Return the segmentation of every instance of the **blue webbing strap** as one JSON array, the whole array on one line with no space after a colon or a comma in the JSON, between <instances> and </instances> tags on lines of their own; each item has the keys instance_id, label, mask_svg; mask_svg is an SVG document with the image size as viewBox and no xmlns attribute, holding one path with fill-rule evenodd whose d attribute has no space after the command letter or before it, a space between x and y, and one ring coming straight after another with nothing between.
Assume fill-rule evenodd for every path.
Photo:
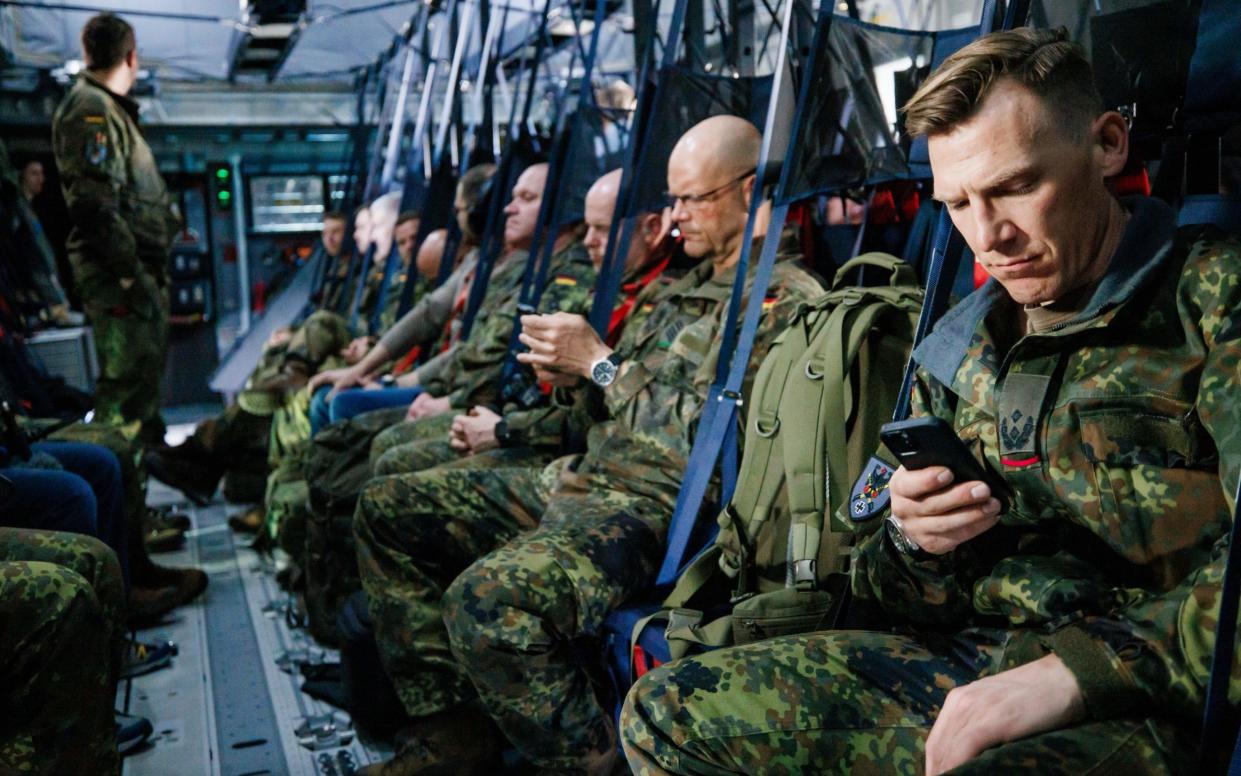
<instances>
[{"instance_id":1,"label":"blue webbing strap","mask_svg":"<svg viewBox=\"0 0 1241 776\"><path fill-rule=\"evenodd\" d=\"M736 412L743 400L741 392L776 258L788 207L786 202L773 208L769 228L755 272L743 322L738 333L736 324L740 302L748 273L747 248L743 250L728 311L723 324L723 335L719 355L719 372L727 371L726 379L717 379L708 394L669 529L667 550L656 584L661 586L675 582L688 548L699 509L703 501L722 449L726 450L723 477L724 493L720 496L727 501L734 487L737 467L736 450Z\"/></svg>"},{"instance_id":2,"label":"blue webbing strap","mask_svg":"<svg viewBox=\"0 0 1241 776\"><path fill-rule=\"evenodd\" d=\"M552 0L547 0L540 21L535 49L531 62L528 88L524 100L518 100L516 90L511 104L508 124L510 140L509 146L502 154L498 168L492 180L492 197L481 243L459 336L460 341L468 340L486 292L495 262L503 250L501 229L505 218L503 211L510 191L518 176L513 170L518 152L517 148L527 130L537 88L539 71L547 43L547 23ZM522 103L522 118L517 122L517 106Z\"/></svg>"},{"instance_id":3,"label":"blue webbing strap","mask_svg":"<svg viewBox=\"0 0 1241 776\"><path fill-rule=\"evenodd\" d=\"M1220 608L1215 632L1216 640L1207 688L1200 751L1204 766L1210 765L1209 758L1222 751L1238 733L1229 723L1236 721L1229 704L1228 694L1234 657L1238 606L1241 600L1241 531L1238 527L1238 509L1241 505L1241 481L1235 494L1233 520L1230 532L1230 540L1220 597ZM1238 751L1234 751L1228 774L1241 774L1241 762L1238 757Z\"/></svg>"},{"instance_id":4,"label":"blue webbing strap","mask_svg":"<svg viewBox=\"0 0 1241 776\"><path fill-rule=\"evenodd\" d=\"M915 349L929 333L934 324L946 309L964 248L964 240L954 227L946 210L940 210L932 252L928 266L926 284L927 292L915 333L914 344ZM910 412L912 386L917 366L912 354L906 367L893 416L894 422L906 419Z\"/></svg>"}]
</instances>

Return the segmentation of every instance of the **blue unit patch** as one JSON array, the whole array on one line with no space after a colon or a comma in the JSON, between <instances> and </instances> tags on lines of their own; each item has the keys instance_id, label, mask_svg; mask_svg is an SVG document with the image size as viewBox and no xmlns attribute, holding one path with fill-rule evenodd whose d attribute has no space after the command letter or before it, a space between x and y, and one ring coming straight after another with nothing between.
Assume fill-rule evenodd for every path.
<instances>
[{"instance_id":1,"label":"blue unit patch","mask_svg":"<svg viewBox=\"0 0 1241 776\"><path fill-rule=\"evenodd\" d=\"M896 467L875 456L871 456L866 467L855 483L851 492L849 513L851 519L858 522L868 520L887 508L890 498L888 484Z\"/></svg>"},{"instance_id":2,"label":"blue unit patch","mask_svg":"<svg viewBox=\"0 0 1241 776\"><path fill-rule=\"evenodd\" d=\"M85 160L91 165L96 167L100 166L107 160L108 152L107 135L103 132L94 132L88 140L85 147Z\"/></svg>"}]
</instances>

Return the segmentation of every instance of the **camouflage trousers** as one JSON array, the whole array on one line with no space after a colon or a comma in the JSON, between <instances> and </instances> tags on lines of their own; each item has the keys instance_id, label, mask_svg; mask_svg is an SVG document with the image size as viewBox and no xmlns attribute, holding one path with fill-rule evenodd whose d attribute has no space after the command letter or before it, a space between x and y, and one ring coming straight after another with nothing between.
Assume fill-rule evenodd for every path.
<instances>
[{"instance_id":1,"label":"camouflage trousers","mask_svg":"<svg viewBox=\"0 0 1241 776\"><path fill-rule=\"evenodd\" d=\"M926 738L950 688L1041 657L1042 648L1031 651L1011 631L971 630L951 638L917 639L888 633L841 631L786 637L697 655L653 670L633 685L620 718L625 755L635 774L722 774L759 773L922 774ZM1133 718L1091 722L990 748L952 773L985 775L1019 773L1163 774L1188 772L1193 769L1196 740L1187 730L1164 718Z\"/></svg>"},{"instance_id":2,"label":"camouflage trousers","mask_svg":"<svg viewBox=\"0 0 1241 776\"><path fill-rule=\"evenodd\" d=\"M359 571L375 627L382 661L408 714L415 716L431 715L475 696L470 680L452 656L442 621L441 600L444 589L471 563L536 525L552 483L539 467L488 467L486 455L466 458L475 468L447 467L371 479L361 494L354 521Z\"/></svg>"},{"instance_id":3,"label":"camouflage trousers","mask_svg":"<svg viewBox=\"0 0 1241 776\"><path fill-rule=\"evenodd\" d=\"M419 420L401 422L380 432L372 443L370 452L371 470L376 477L422 471L444 465L461 465L471 469L476 466L540 467L548 463L551 457L549 453L523 446L490 450L478 462L472 463L450 445L449 435L454 417L462 411L455 409L447 413Z\"/></svg>"},{"instance_id":4,"label":"camouflage trousers","mask_svg":"<svg viewBox=\"0 0 1241 776\"><path fill-rule=\"evenodd\" d=\"M112 711L123 640L123 597L120 568L114 553L96 539L74 534L0 528L0 688L0 772L42 774L117 773L119 768Z\"/></svg>"},{"instance_id":5,"label":"camouflage trousers","mask_svg":"<svg viewBox=\"0 0 1241 776\"><path fill-rule=\"evenodd\" d=\"M462 456L449 445L449 436L453 419L459 412L454 409L446 413L414 421L403 421L380 432L372 443L370 455L372 473L376 476L416 472L456 460Z\"/></svg>"},{"instance_id":6,"label":"camouflage trousers","mask_svg":"<svg viewBox=\"0 0 1241 776\"><path fill-rule=\"evenodd\" d=\"M669 511L661 502L615 490L590 489L571 471L563 469L542 513L538 530L520 535L469 566L445 591L441 602L451 650L462 674L470 678L484 706L523 755L545 771L562 770L608 773L618 756L607 685L603 678L602 626L609 613L647 593L653 585L662 559Z\"/></svg>"},{"instance_id":7,"label":"camouflage trousers","mask_svg":"<svg viewBox=\"0 0 1241 776\"><path fill-rule=\"evenodd\" d=\"M165 427L159 413L168 342L168 298L165 290L158 304L152 305L150 316L144 316L130 310L105 307L87 300L84 306L91 322L100 371L95 392L95 420L122 429L127 437L151 444L162 442Z\"/></svg>"}]
</instances>

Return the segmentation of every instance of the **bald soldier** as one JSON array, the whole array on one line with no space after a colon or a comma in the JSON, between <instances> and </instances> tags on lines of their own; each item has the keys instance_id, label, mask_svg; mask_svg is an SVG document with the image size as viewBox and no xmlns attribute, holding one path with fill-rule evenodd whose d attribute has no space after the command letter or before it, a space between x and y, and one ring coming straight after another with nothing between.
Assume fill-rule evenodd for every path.
<instances>
[{"instance_id":1,"label":"bald soldier","mask_svg":"<svg viewBox=\"0 0 1241 776\"><path fill-rule=\"evenodd\" d=\"M479 405L502 406L513 400L530 408L543 402L533 379L518 370L502 385L501 380L513 330L529 248L533 247L538 216L547 184L548 164L534 164L522 173L514 185L506 208L505 241L516 248L515 254L493 272L468 341L461 344L438 374L422 382L423 391L410 405L405 422L384 431L376 439L371 451L373 459L391 448L418 440L433 440L446 447L454 416ZM544 312L566 311L584 313L590 309L596 270L579 241L580 228L575 224L562 227L555 237L546 285L537 305ZM412 469L402 466L400 472Z\"/></svg>"},{"instance_id":2,"label":"bald soldier","mask_svg":"<svg viewBox=\"0 0 1241 776\"><path fill-rule=\"evenodd\" d=\"M480 744L495 741L487 729L494 720L518 749L542 771L569 770L608 774L617 758L615 730L591 683L599 649L585 649L609 612L647 591L653 584L697 420L714 375L721 326L736 273L755 176L760 139L756 128L737 117L714 117L694 127L678 141L669 164L668 183L674 193L672 218L687 236L686 251L700 263L683 278L637 299L638 309L652 308L637 324L627 326L615 349L600 340L585 320L575 316L524 317L525 363L587 380L602 417L588 432L585 454L571 466L559 461L539 474L495 478L498 514L509 526L491 542L497 548L458 575L440 599L451 650L428 651L419 679L435 702L413 710L420 716L395 761L371 773L402 774L430 772L437 763L462 763L462 773L484 769L495 749ZM821 286L786 254L777 265L754 352L758 361L798 305L822 293ZM440 586L464 562L451 538L462 532L483 547L487 537L459 517L479 506L465 498L442 516L441 566L437 571ZM382 532L386 527L360 518L356 529ZM389 563L385 555L362 556L363 565ZM381 590L367 589L377 602Z\"/></svg>"},{"instance_id":3,"label":"bald soldier","mask_svg":"<svg viewBox=\"0 0 1241 776\"><path fill-rule=\"evenodd\" d=\"M417 716L444 703L437 690L438 665L450 657L439 602L443 589L462 568L516 534L508 484L537 479L542 470L580 430L567 434L562 429L586 414L576 407L554 406L531 411L506 412L502 422L513 424L513 431L497 434L472 430L453 439L452 466L377 478L368 483L360 499L356 520L359 542L371 542L359 552L364 583L371 596L370 610L380 632L384 664L408 713ZM629 294L634 286L659 284L668 261L666 218L659 212L641 215L626 263L625 291L616 309L623 310L634 306ZM620 178L619 172L600 179L587 194L585 212L587 228L585 243L596 266L603 261ZM455 418L454 433L463 420L480 421L479 427L494 432L496 423L484 424L486 418L500 416L479 406L471 415ZM451 530L451 547L446 544L445 520L470 528ZM566 398L584 398L582 389ZM633 312L631 322L640 318L641 312Z\"/></svg>"},{"instance_id":4,"label":"bald soldier","mask_svg":"<svg viewBox=\"0 0 1241 776\"><path fill-rule=\"evenodd\" d=\"M423 438L386 448L375 457L374 474L381 475L418 471L489 450L503 450L505 462L547 463L563 451L565 436L583 433L583 428L569 428L570 418L565 406L573 404L571 396L561 395L557 405L532 409L507 401L501 408L478 404L453 418L448 436ZM622 285L608 327L606 339L615 343L638 294L663 275L672 254L666 240L670 224L661 210L640 215L623 266ZM584 211L586 232L582 242L596 271L601 267L607 250L608 237L621 181L619 168L599 178L587 192ZM571 386L581 381L577 375L545 375L539 378L544 384ZM576 312L561 310L553 315L581 318Z\"/></svg>"},{"instance_id":5,"label":"bald soldier","mask_svg":"<svg viewBox=\"0 0 1241 776\"><path fill-rule=\"evenodd\" d=\"M80 34L86 68L57 109L53 122L53 147L72 224L67 246L77 288L92 326L101 373L95 391L95 420L123 428L128 437L150 444L161 443L165 428L159 412L168 333L167 260L180 221L150 149L137 125L139 105L127 96L139 74L136 41L131 25L111 13L91 17Z\"/></svg>"}]
</instances>

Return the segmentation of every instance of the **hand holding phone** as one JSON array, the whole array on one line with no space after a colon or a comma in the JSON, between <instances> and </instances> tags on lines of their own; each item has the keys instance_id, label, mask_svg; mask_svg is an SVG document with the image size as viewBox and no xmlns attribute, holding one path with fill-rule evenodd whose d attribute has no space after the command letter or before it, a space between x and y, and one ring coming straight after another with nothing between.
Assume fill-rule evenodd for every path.
<instances>
[{"instance_id":1,"label":"hand holding phone","mask_svg":"<svg viewBox=\"0 0 1241 776\"><path fill-rule=\"evenodd\" d=\"M888 531L897 550L906 553L924 551L934 555L946 553L993 527L1000 513L1007 509L1011 492L1004 481L990 472L974 457L948 424L937 418L921 418L886 425L880 430L881 439L902 465L889 484L891 498ZM945 467L947 472L922 471L930 467Z\"/></svg>"}]
</instances>

